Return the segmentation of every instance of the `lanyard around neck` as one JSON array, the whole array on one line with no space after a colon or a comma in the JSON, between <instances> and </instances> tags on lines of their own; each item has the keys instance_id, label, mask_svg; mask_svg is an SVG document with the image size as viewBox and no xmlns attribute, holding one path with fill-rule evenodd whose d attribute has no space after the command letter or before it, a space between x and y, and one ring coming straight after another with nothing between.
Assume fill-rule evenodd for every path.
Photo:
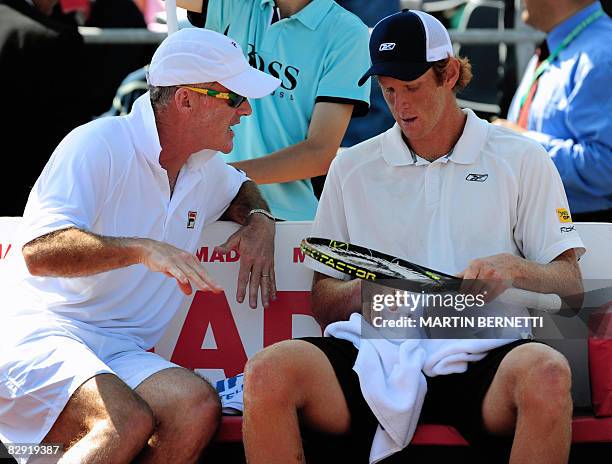
<instances>
[{"instance_id":1,"label":"lanyard around neck","mask_svg":"<svg viewBox=\"0 0 612 464\"><path fill-rule=\"evenodd\" d=\"M533 75L530 83L520 101L519 109L523 106L534 83L543 73L564 49L585 29L596 20L604 14L603 10L599 9L590 15L572 30L546 59L538 66Z\"/></svg>"}]
</instances>

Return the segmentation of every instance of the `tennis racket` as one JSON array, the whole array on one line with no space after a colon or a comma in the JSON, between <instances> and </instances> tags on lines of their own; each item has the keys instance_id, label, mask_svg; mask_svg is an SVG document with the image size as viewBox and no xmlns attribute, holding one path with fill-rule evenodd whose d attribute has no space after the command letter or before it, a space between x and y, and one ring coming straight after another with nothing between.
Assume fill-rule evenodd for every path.
<instances>
[{"instance_id":1,"label":"tennis racket","mask_svg":"<svg viewBox=\"0 0 612 464\"><path fill-rule=\"evenodd\" d=\"M352 277L379 283L386 286L416 292L423 291L427 293L440 292L458 291L461 285L462 279L374 250L344 242L314 237L309 237L302 240L300 246L303 252L311 258L329 267ZM515 288L510 288L497 298L498 301L523 306L553 314L559 312L562 307L562 300L557 294L543 294Z\"/></svg>"}]
</instances>

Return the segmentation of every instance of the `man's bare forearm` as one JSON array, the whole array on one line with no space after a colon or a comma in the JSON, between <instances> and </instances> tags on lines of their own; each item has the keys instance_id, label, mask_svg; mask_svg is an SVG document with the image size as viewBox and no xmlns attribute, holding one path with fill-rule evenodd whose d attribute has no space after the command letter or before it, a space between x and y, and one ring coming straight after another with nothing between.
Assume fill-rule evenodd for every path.
<instances>
[{"instance_id":1,"label":"man's bare forearm","mask_svg":"<svg viewBox=\"0 0 612 464\"><path fill-rule=\"evenodd\" d=\"M530 261L522 260L522 265L518 276L514 281L515 287L542 293L554 293L562 296L575 295L582 293L583 289L580 270L578 265L575 251L570 249L560 255L551 262L547 264L540 264Z\"/></svg>"},{"instance_id":2,"label":"man's bare forearm","mask_svg":"<svg viewBox=\"0 0 612 464\"><path fill-rule=\"evenodd\" d=\"M91 275L140 263L143 257L146 239L132 238L122 238L102 236L76 228L69 228L44 235L33 240L24 245L22 250L27 267L31 274L37 276L64 277L79 277Z\"/></svg>"},{"instance_id":3,"label":"man's bare forearm","mask_svg":"<svg viewBox=\"0 0 612 464\"><path fill-rule=\"evenodd\" d=\"M515 287L547 294L550 293L560 295L569 306L573 308L579 308L582 306L584 290L580 270L578 264L575 250L571 249L561 254L551 262L547 264L540 264L524 260L524 264L519 275L514 282Z\"/></svg>"},{"instance_id":4,"label":"man's bare forearm","mask_svg":"<svg viewBox=\"0 0 612 464\"><path fill-rule=\"evenodd\" d=\"M329 277L319 273L315 272L313 282L311 294L312 302L312 311L318 323L324 327L333 322L349 319L351 314L357 312L361 312L361 281L357 279L348 281L344 281Z\"/></svg>"},{"instance_id":5,"label":"man's bare forearm","mask_svg":"<svg viewBox=\"0 0 612 464\"><path fill-rule=\"evenodd\" d=\"M327 173L330 164L337 152L337 147L330 149L326 147L319 147L308 141L303 141L267 155L248 160L233 162L232 165L246 172L248 176L259 184L280 183L312 178Z\"/></svg>"},{"instance_id":6,"label":"man's bare forearm","mask_svg":"<svg viewBox=\"0 0 612 464\"><path fill-rule=\"evenodd\" d=\"M248 213L254 209L263 209L270 212L267 202L262 197L256 184L252 181L247 181L242 184L240 189L236 196L232 201L230 205L221 217L221 220L226 220L235 222L242 225L246 225L248 222Z\"/></svg>"},{"instance_id":7,"label":"man's bare forearm","mask_svg":"<svg viewBox=\"0 0 612 464\"><path fill-rule=\"evenodd\" d=\"M328 102L319 102L315 104L306 139L293 145L288 146L270 154L253 159L231 163L246 172L249 177L259 184L279 183L311 178L319 175L326 174L332 161L335 157L349 123L354 105Z\"/></svg>"}]
</instances>

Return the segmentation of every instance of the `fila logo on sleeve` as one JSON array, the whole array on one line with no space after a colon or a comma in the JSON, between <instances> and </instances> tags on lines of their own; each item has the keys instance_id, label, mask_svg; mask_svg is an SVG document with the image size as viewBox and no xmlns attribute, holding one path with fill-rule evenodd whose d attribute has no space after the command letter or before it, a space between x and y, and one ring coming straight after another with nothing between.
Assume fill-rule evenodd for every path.
<instances>
[{"instance_id":1,"label":"fila logo on sleeve","mask_svg":"<svg viewBox=\"0 0 612 464\"><path fill-rule=\"evenodd\" d=\"M189 211L187 217L187 226L185 226L189 229L194 229L197 216L197 211Z\"/></svg>"},{"instance_id":2,"label":"fila logo on sleeve","mask_svg":"<svg viewBox=\"0 0 612 464\"><path fill-rule=\"evenodd\" d=\"M396 43L382 43L379 47L379 51L390 51L394 49L396 45Z\"/></svg>"}]
</instances>

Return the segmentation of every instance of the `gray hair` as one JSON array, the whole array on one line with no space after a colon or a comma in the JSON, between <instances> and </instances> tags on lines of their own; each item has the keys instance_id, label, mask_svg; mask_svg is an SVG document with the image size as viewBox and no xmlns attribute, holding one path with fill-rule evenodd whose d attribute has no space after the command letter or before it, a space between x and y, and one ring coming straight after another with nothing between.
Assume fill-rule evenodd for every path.
<instances>
[{"instance_id":1,"label":"gray hair","mask_svg":"<svg viewBox=\"0 0 612 464\"><path fill-rule=\"evenodd\" d=\"M178 86L164 86L162 87L149 85L148 88L150 95L151 104L154 110L162 109L167 106L169 102L173 99Z\"/></svg>"}]
</instances>

